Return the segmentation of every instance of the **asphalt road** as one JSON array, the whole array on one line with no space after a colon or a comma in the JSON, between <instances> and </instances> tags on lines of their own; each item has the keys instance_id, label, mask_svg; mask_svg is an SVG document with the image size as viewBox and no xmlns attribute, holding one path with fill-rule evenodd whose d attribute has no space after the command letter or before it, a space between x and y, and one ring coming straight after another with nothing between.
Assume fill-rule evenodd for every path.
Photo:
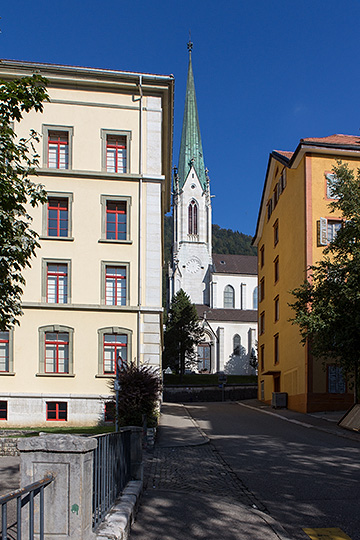
<instances>
[{"instance_id":1,"label":"asphalt road","mask_svg":"<svg viewBox=\"0 0 360 540\"><path fill-rule=\"evenodd\" d=\"M223 458L252 493L261 501L272 517L278 520L295 539L310 539L301 529L308 527L313 528L338 527L348 534L352 540L360 540L360 443L298 424L291 423L259 411L250 409L234 403L187 404L188 410L215 446Z\"/></svg>"}]
</instances>

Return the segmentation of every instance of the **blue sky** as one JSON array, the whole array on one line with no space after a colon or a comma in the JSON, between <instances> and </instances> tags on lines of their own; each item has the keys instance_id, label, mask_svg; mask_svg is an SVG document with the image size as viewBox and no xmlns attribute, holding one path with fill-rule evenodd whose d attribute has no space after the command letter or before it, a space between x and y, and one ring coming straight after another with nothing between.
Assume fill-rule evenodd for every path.
<instances>
[{"instance_id":1,"label":"blue sky","mask_svg":"<svg viewBox=\"0 0 360 540\"><path fill-rule=\"evenodd\" d=\"M130 0L99 2L74 0L61 2L13 0L4 2L0 10L0 54L3 58L175 75L175 102L174 165L178 160L188 60L186 45L190 28L194 44L193 63L204 154L211 181L214 222L223 227L254 235L269 152L274 149L294 150L300 138L325 136L336 133L360 134L360 44L360 0L316 0L225 0L221 3L217 0Z\"/></svg>"}]
</instances>

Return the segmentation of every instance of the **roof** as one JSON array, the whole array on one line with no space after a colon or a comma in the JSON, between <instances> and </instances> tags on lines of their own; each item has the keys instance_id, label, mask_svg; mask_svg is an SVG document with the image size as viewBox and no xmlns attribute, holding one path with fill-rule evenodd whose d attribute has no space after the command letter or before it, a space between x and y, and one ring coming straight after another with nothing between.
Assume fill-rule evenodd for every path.
<instances>
[{"instance_id":1,"label":"roof","mask_svg":"<svg viewBox=\"0 0 360 540\"><path fill-rule=\"evenodd\" d=\"M300 139L300 143L321 143L319 144L325 143L335 145L358 145L360 148L360 138L359 136L340 134L336 134L325 137L317 138L308 138Z\"/></svg>"},{"instance_id":2,"label":"roof","mask_svg":"<svg viewBox=\"0 0 360 540\"><path fill-rule=\"evenodd\" d=\"M178 168L179 187L181 190L189 173L192 164L196 172L202 187L205 191L206 185L206 176L198 115L193 72L192 68L191 51L192 43L188 43L189 53L189 60L186 93L182 132Z\"/></svg>"},{"instance_id":3,"label":"roof","mask_svg":"<svg viewBox=\"0 0 360 540\"><path fill-rule=\"evenodd\" d=\"M285 157L290 160L294 153L295 152L288 151L274 150L274 153L278 154L284 157Z\"/></svg>"},{"instance_id":4,"label":"roof","mask_svg":"<svg viewBox=\"0 0 360 540\"><path fill-rule=\"evenodd\" d=\"M248 323L250 322L257 323L258 319L257 310L244 310L236 309L214 308L210 308L209 306L200 304L195 304L197 312L199 318L204 318L204 312L206 318L209 322L213 321L236 322L241 322Z\"/></svg>"},{"instance_id":5,"label":"roof","mask_svg":"<svg viewBox=\"0 0 360 540\"><path fill-rule=\"evenodd\" d=\"M240 255L218 254L212 254L214 269L214 273L236 274L240 274L257 275L257 257L255 256Z\"/></svg>"}]
</instances>

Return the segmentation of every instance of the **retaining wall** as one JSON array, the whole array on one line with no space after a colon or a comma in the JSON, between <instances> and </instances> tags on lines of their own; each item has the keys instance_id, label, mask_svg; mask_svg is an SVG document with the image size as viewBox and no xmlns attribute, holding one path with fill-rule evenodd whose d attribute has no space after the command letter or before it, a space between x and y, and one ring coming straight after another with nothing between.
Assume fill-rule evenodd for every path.
<instances>
[{"instance_id":1,"label":"retaining wall","mask_svg":"<svg viewBox=\"0 0 360 540\"><path fill-rule=\"evenodd\" d=\"M225 386L224 391L217 385L209 386L191 386L169 385L165 386L163 392L163 401L173 403L202 402L218 402L223 400L223 394L225 401L238 401L257 398L257 384L239 385L230 384Z\"/></svg>"}]
</instances>

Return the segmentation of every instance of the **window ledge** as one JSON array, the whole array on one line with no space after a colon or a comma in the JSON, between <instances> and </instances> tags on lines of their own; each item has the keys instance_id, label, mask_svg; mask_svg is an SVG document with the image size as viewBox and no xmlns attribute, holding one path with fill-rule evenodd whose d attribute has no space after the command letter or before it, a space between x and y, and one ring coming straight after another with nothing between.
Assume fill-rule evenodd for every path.
<instances>
[{"instance_id":1,"label":"window ledge","mask_svg":"<svg viewBox=\"0 0 360 540\"><path fill-rule=\"evenodd\" d=\"M14 376L15 374L15 372L0 372L0 376Z\"/></svg>"},{"instance_id":2,"label":"window ledge","mask_svg":"<svg viewBox=\"0 0 360 540\"><path fill-rule=\"evenodd\" d=\"M75 377L75 374L71 373L36 373L35 377L68 377L72 378Z\"/></svg>"},{"instance_id":3,"label":"window ledge","mask_svg":"<svg viewBox=\"0 0 360 540\"><path fill-rule=\"evenodd\" d=\"M99 238L98 243L102 243L123 244L131 244L134 242L131 240L125 240L107 239L100 239Z\"/></svg>"},{"instance_id":4,"label":"window ledge","mask_svg":"<svg viewBox=\"0 0 360 540\"><path fill-rule=\"evenodd\" d=\"M74 241L74 237L66 237L48 236L40 236L39 238L40 240L44 240L67 241Z\"/></svg>"},{"instance_id":5,"label":"window ledge","mask_svg":"<svg viewBox=\"0 0 360 540\"><path fill-rule=\"evenodd\" d=\"M106 379L110 378L113 379L115 378L115 374L97 374L96 373L95 378L108 378Z\"/></svg>"}]
</instances>

